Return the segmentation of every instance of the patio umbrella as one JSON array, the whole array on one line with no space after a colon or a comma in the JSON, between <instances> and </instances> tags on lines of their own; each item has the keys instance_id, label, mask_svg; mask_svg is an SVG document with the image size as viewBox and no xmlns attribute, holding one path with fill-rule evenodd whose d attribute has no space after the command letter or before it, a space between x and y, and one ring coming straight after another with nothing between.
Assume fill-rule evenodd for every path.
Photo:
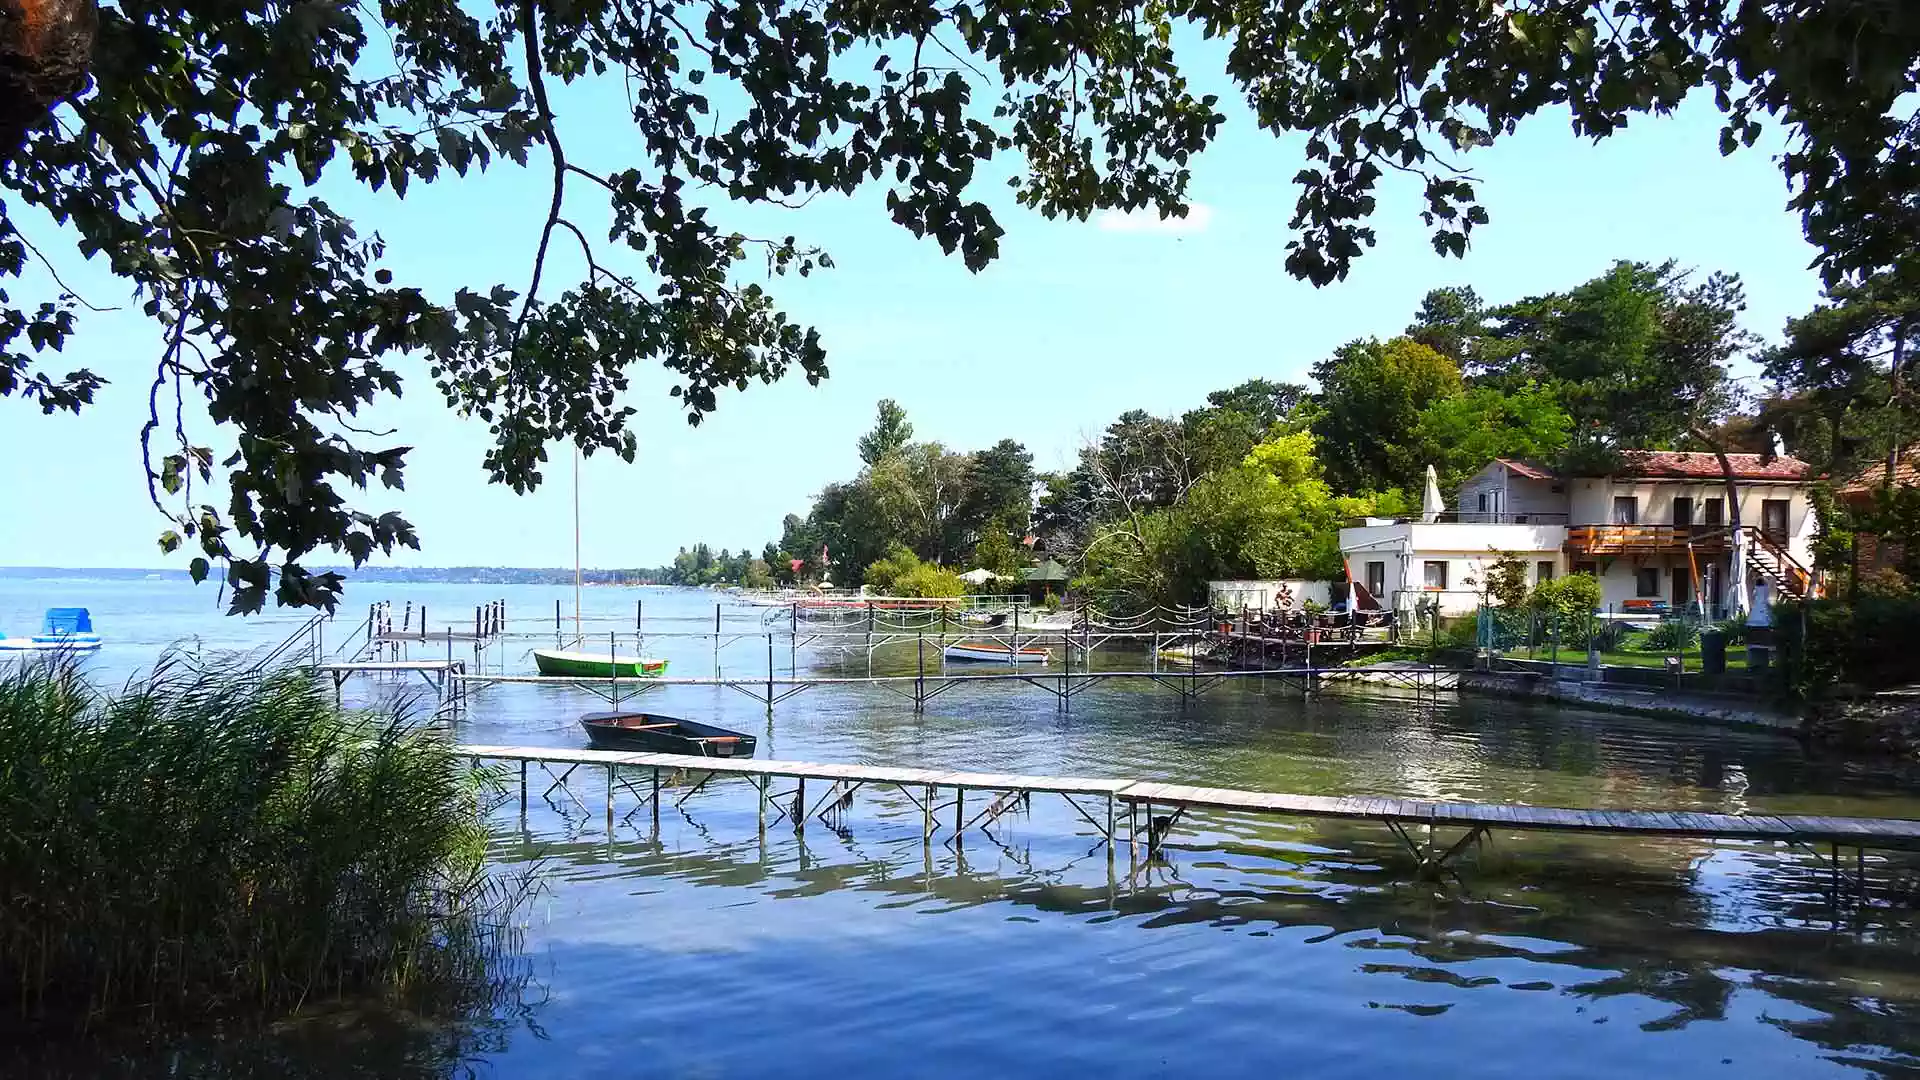
<instances>
[{"instance_id":1,"label":"patio umbrella","mask_svg":"<svg viewBox=\"0 0 1920 1080\"><path fill-rule=\"evenodd\" d=\"M997 575L983 568L975 569L958 575L962 581L972 585L981 585L996 579Z\"/></svg>"},{"instance_id":2,"label":"patio umbrella","mask_svg":"<svg viewBox=\"0 0 1920 1080\"><path fill-rule=\"evenodd\" d=\"M1430 464L1426 471L1426 481L1422 504L1422 520L1429 523L1437 521L1445 509L1436 470Z\"/></svg>"}]
</instances>

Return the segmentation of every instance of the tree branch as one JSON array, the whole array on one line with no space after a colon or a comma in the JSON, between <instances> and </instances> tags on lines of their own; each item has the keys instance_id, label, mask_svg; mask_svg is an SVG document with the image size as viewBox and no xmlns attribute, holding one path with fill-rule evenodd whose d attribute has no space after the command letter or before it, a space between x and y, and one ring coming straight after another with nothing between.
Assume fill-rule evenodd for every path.
<instances>
[{"instance_id":1,"label":"tree branch","mask_svg":"<svg viewBox=\"0 0 1920 1080\"><path fill-rule=\"evenodd\" d=\"M545 136L553 163L553 188L548 212L540 236L528 290L510 340L510 349L517 342L535 303L552 234L560 219L567 166L564 151L555 129L540 61L538 31L532 0L520 0L519 11L529 81L537 109L538 124Z\"/></svg>"}]
</instances>

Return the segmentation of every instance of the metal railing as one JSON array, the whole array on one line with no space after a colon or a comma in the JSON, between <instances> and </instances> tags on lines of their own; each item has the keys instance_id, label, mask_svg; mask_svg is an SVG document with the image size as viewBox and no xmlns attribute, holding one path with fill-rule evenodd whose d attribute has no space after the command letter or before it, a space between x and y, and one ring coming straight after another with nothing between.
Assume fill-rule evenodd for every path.
<instances>
[{"instance_id":1,"label":"metal railing","mask_svg":"<svg viewBox=\"0 0 1920 1080\"><path fill-rule=\"evenodd\" d=\"M1566 549L1583 554L1612 554L1642 552L1680 553L1690 549L1703 553L1720 553L1729 550L1731 543L1730 529L1723 525L1670 525L1605 524L1572 526L1567 532Z\"/></svg>"},{"instance_id":2,"label":"metal railing","mask_svg":"<svg viewBox=\"0 0 1920 1080\"><path fill-rule=\"evenodd\" d=\"M1386 517L1380 516L1348 519L1346 527L1361 527L1404 524L1505 524L1563 526L1569 523L1569 514L1562 512L1499 512L1443 511L1431 518L1421 514Z\"/></svg>"}]
</instances>

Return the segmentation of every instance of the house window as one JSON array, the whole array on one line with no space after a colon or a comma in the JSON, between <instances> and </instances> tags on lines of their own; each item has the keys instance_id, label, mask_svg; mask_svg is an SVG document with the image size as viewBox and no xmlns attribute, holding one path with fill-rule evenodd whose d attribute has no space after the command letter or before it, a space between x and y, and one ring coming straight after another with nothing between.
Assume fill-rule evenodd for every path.
<instances>
[{"instance_id":1,"label":"house window","mask_svg":"<svg viewBox=\"0 0 1920 1080\"><path fill-rule=\"evenodd\" d=\"M1637 498L1633 496L1617 496L1613 498L1611 523L1618 525L1628 525L1637 524L1638 518L1638 507Z\"/></svg>"},{"instance_id":2,"label":"house window","mask_svg":"<svg viewBox=\"0 0 1920 1080\"><path fill-rule=\"evenodd\" d=\"M1424 587L1429 590L1438 591L1445 591L1448 586L1448 563L1444 561L1429 560L1424 562Z\"/></svg>"},{"instance_id":3,"label":"house window","mask_svg":"<svg viewBox=\"0 0 1920 1080\"><path fill-rule=\"evenodd\" d=\"M1711 497L1704 500L1703 511L1703 523L1707 525L1722 525L1724 521L1724 499L1717 497Z\"/></svg>"},{"instance_id":4,"label":"house window","mask_svg":"<svg viewBox=\"0 0 1920 1080\"><path fill-rule=\"evenodd\" d=\"M1378 602L1384 597L1385 589L1386 565L1384 561L1368 561L1365 568L1365 587L1368 593Z\"/></svg>"},{"instance_id":5,"label":"house window","mask_svg":"<svg viewBox=\"0 0 1920 1080\"><path fill-rule=\"evenodd\" d=\"M1599 576L1597 564L1592 562L1581 562L1572 564L1571 573L1576 574L1583 574L1597 578Z\"/></svg>"},{"instance_id":6,"label":"house window","mask_svg":"<svg viewBox=\"0 0 1920 1080\"><path fill-rule=\"evenodd\" d=\"M1487 513L1489 508L1489 494L1484 491L1477 493L1477 511L1483 515Z\"/></svg>"},{"instance_id":7,"label":"house window","mask_svg":"<svg viewBox=\"0 0 1920 1080\"><path fill-rule=\"evenodd\" d=\"M1662 596L1661 583L1661 572L1659 568L1653 567L1645 567L1635 570L1636 582L1636 596L1642 598L1656 598Z\"/></svg>"},{"instance_id":8,"label":"house window","mask_svg":"<svg viewBox=\"0 0 1920 1080\"><path fill-rule=\"evenodd\" d=\"M1555 564L1552 560L1541 560L1536 563L1536 583L1550 581L1554 578Z\"/></svg>"},{"instance_id":9,"label":"house window","mask_svg":"<svg viewBox=\"0 0 1920 1080\"><path fill-rule=\"evenodd\" d=\"M1790 500L1767 499L1762 502L1761 526L1762 530L1777 541L1784 542L1787 536Z\"/></svg>"},{"instance_id":10,"label":"house window","mask_svg":"<svg viewBox=\"0 0 1920 1080\"><path fill-rule=\"evenodd\" d=\"M1693 518L1694 500L1689 497L1676 497L1673 501L1673 524L1677 527L1687 527L1693 525Z\"/></svg>"}]
</instances>

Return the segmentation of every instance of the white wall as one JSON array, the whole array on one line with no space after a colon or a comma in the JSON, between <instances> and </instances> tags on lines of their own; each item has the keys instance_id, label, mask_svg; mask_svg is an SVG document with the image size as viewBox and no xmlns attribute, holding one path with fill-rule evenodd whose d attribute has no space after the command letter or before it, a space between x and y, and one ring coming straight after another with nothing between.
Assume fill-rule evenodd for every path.
<instances>
[{"instance_id":1,"label":"white wall","mask_svg":"<svg viewBox=\"0 0 1920 1080\"><path fill-rule=\"evenodd\" d=\"M1537 579L1537 562L1552 562L1554 576L1565 575L1567 564L1562 550L1567 530L1562 526L1493 524L1407 523L1340 530L1339 542L1353 577L1365 585L1368 561L1385 562L1385 592L1379 599L1386 605L1410 606L1425 589L1425 564L1430 561L1446 562L1447 588L1437 597L1443 615L1468 614L1478 607L1478 591L1484 588L1485 574L1500 553L1512 552L1527 563L1529 584Z\"/></svg>"},{"instance_id":2,"label":"white wall","mask_svg":"<svg viewBox=\"0 0 1920 1080\"><path fill-rule=\"evenodd\" d=\"M1693 499L1694 524L1704 524L1704 509L1707 499L1721 499L1723 506L1723 522L1731 525L1731 514L1725 511L1726 488L1720 481L1616 481L1598 477L1568 480L1572 524L1612 524L1612 500L1618 496L1633 496L1638 502L1638 523L1649 525L1672 524L1674 499L1684 497ZM1790 501L1788 531L1790 536L1800 535L1812 513L1805 486L1796 484L1743 481L1739 483L1741 519L1743 526L1760 526L1763 502L1774 498Z\"/></svg>"},{"instance_id":3,"label":"white wall","mask_svg":"<svg viewBox=\"0 0 1920 1080\"><path fill-rule=\"evenodd\" d=\"M1566 532L1565 526L1550 525L1414 523L1409 525L1411 543L1415 552L1455 552L1467 555L1485 555L1490 551L1510 551L1518 553L1543 552L1558 553L1565 544ZM1344 530L1342 531L1342 548L1346 547Z\"/></svg>"},{"instance_id":4,"label":"white wall","mask_svg":"<svg viewBox=\"0 0 1920 1080\"><path fill-rule=\"evenodd\" d=\"M1332 604L1332 582L1298 579L1278 579L1259 581L1209 581L1209 601L1214 607L1236 611L1241 609L1258 610L1280 607L1300 608L1309 602L1325 607Z\"/></svg>"}]
</instances>

